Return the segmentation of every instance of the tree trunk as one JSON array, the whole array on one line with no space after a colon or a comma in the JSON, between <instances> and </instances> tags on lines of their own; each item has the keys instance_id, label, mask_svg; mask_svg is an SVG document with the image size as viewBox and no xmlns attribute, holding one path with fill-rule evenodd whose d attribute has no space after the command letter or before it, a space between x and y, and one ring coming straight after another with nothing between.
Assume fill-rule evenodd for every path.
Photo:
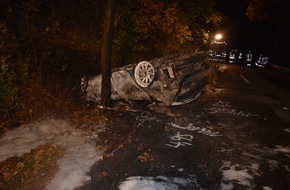
<instances>
[{"instance_id":1,"label":"tree trunk","mask_svg":"<svg viewBox=\"0 0 290 190\"><path fill-rule=\"evenodd\" d=\"M102 80L101 101L101 105L104 106L109 106L111 101L111 79L110 81L111 75L111 57L112 51L113 35L113 31L114 17L116 5L116 0L108 0L107 5L106 15L105 19L104 28L103 38L102 51L101 66L102 64Z\"/></svg>"}]
</instances>

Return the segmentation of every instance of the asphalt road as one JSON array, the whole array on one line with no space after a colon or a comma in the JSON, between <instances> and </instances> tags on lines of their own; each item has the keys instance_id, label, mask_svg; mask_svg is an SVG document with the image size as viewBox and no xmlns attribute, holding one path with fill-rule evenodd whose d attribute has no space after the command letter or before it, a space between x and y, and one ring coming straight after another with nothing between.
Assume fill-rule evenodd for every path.
<instances>
[{"instance_id":1,"label":"asphalt road","mask_svg":"<svg viewBox=\"0 0 290 190\"><path fill-rule=\"evenodd\" d=\"M232 65L216 64L213 70L211 82L199 98L189 104L168 108L153 106L149 109L146 103L135 103L135 108L139 112L108 112L112 124L107 130L100 134L97 144L97 148L104 151L105 157L93 166L90 173L92 181L80 189L87 190L96 189L103 190L118 189L119 185L129 177L137 176L150 177L165 176L172 179L176 177L188 180L192 184L182 189L244 189L283 190L290 189L290 76L286 73L275 71L249 68Z\"/></svg>"}]
</instances>

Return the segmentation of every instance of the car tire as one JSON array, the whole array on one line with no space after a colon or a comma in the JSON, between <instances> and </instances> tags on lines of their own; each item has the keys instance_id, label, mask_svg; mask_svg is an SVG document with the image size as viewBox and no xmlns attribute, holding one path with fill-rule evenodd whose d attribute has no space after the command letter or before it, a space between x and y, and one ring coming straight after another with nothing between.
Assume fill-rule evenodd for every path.
<instances>
[{"instance_id":1,"label":"car tire","mask_svg":"<svg viewBox=\"0 0 290 190\"><path fill-rule=\"evenodd\" d=\"M143 61L139 63L138 63L135 68L134 71L134 77L137 84L142 87L147 87L153 82L155 74L155 70L151 63L147 61Z\"/></svg>"}]
</instances>

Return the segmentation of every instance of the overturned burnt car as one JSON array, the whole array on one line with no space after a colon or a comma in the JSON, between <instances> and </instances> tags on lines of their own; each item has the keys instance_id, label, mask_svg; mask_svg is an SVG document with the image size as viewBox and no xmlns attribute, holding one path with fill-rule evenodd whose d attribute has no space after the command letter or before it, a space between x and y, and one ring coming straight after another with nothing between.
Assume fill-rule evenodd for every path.
<instances>
[{"instance_id":1,"label":"overturned burnt car","mask_svg":"<svg viewBox=\"0 0 290 190\"><path fill-rule=\"evenodd\" d=\"M180 105L191 101L198 97L202 90L208 82L208 71L207 54L203 52L197 52L199 53L187 54L180 54L170 55L163 57L128 65L113 69L111 74L112 100L144 100L162 103L166 106ZM99 75L88 80L88 82L83 84L82 88L86 93L86 101L99 102L101 97L101 83L102 77Z\"/></svg>"}]
</instances>

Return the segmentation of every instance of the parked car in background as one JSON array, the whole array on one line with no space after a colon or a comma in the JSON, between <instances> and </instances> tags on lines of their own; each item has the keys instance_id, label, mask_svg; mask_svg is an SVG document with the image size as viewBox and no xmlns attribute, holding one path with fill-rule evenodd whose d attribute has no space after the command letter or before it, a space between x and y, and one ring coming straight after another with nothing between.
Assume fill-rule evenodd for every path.
<instances>
[{"instance_id":1,"label":"parked car in background","mask_svg":"<svg viewBox=\"0 0 290 190\"><path fill-rule=\"evenodd\" d=\"M111 77L111 90L112 94L111 96L112 100L136 100L134 101L142 100L159 102L166 106L181 105L189 102L197 98L208 82L208 73L209 69L208 62L208 55L204 52L196 52L198 53L186 54L176 54L141 62L135 64L131 64L121 67L113 69ZM82 88L86 95L86 100L98 103L101 97L101 82L102 78L100 74L91 78L87 82L83 82Z\"/></svg>"},{"instance_id":2,"label":"parked car in background","mask_svg":"<svg viewBox=\"0 0 290 190\"><path fill-rule=\"evenodd\" d=\"M210 46L209 55L209 59L212 61L221 62L225 62L227 59L227 53L226 49L227 47L227 43L224 41L214 41Z\"/></svg>"}]
</instances>

